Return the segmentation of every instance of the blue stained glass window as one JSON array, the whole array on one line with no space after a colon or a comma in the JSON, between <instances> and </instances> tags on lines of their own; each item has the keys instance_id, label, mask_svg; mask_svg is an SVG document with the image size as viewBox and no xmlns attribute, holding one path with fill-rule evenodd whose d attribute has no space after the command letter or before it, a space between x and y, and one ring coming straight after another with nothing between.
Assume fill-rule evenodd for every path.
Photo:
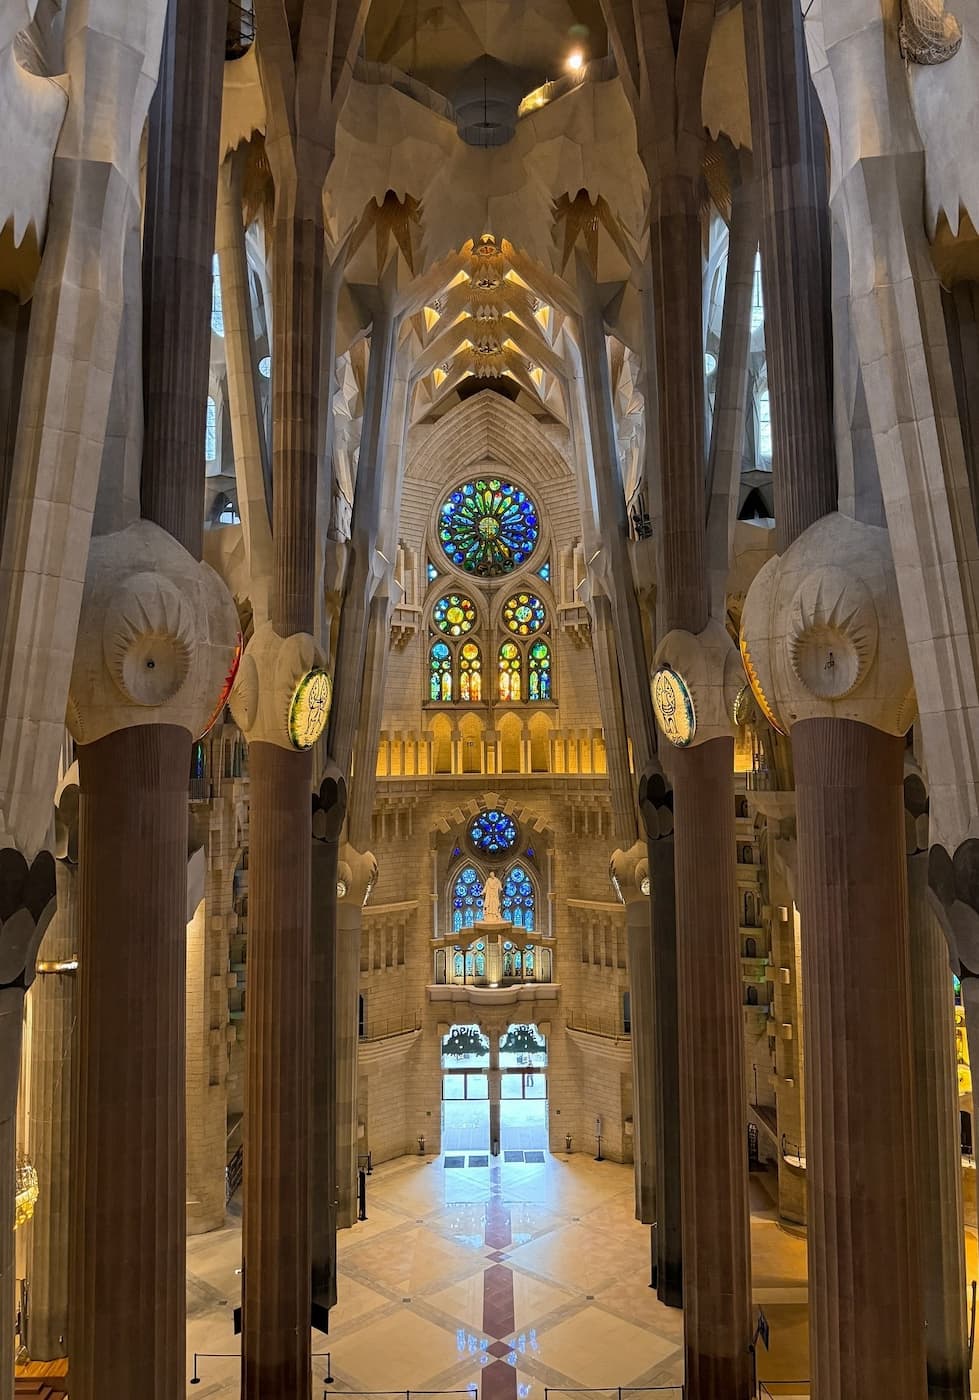
<instances>
[{"instance_id":1,"label":"blue stained glass window","mask_svg":"<svg viewBox=\"0 0 979 1400\"><path fill-rule=\"evenodd\" d=\"M458 932L465 928L474 926L475 922L483 918L483 882L477 870L471 865L463 868L459 873L453 885L453 931Z\"/></svg>"},{"instance_id":2,"label":"blue stained glass window","mask_svg":"<svg viewBox=\"0 0 979 1400\"><path fill-rule=\"evenodd\" d=\"M435 564L429 560L427 564L427 579L429 584L434 583L439 576L439 572Z\"/></svg>"},{"instance_id":3,"label":"blue stained glass window","mask_svg":"<svg viewBox=\"0 0 979 1400\"><path fill-rule=\"evenodd\" d=\"M537 571L537 575L546 582L550 582L551 576L551 565L549 560L546 560Z\"/></svg>"},{"instance_id":4,"label":"blue stained glass window","mask_svg":"<svg viewBox=\"0 0 979 1400\"><path fill-rule=\"evenodd\" d=\"M450 650L446 642L436 641L430 649L430 700L435 701L452 701L452 659Z\"/></svg>"},{"instance_id":5,"label":"blue stained glass window","mask_svg":"<svg viewBox=\"0 0 979 1400\"><path fill-rule=\"evenodd\" d=\"M514 484L496 479L478 479L466 483L453 492L441 507L438 526L439 539L446 554L453 564L460 568L483 577L497 577L518 568L530 557L539 540L539 519L536 506L529 496Z\"/></svg>"},{"instance_id":6,"label":"blue stained glass window","mask_svg":"<svg viewBox=\"0 0 979 1400\"><path fill-rule=\"evenodd\" d=\"M516 825L512 818L499 810L493 809L480 814L472 821L469 832L470 838L477 849L493 854L511 850L516 843L517 835Z\"/></svg>"},{"instance_id":7,"label":"blue stained glass window","mask_svg":"<svg viewBox=\"0 0 979 1400\"><path fill-rule=\"evenodd\" d=\"M271 357L267 355L260 358L258 364L258 369L261 376L266 380L270 380L271 376Z\"/></svg>"},{"instance_id":8,"label":"blue stained glass window","mask_svg":"<svg viewBox=\"0 0 979 1400\"><path fill-rule=\"evenodd\" d=\"M535 920L535 898L533 885L526 870L521 865L514 865L504 880L501 901L501 911L503 918L528 931L533 931Z\"/></svg>"},{"instance_id":9,"label":"blue stained glass window","mask_svg":"<svg viewBox=\"0 0 979 1400\"><path fill-rule=\"evenodd\" d=\"M545 701L551 699L551 660L549 646L545 641L537 641L530 647L528 673L528 692L530 701Z\"/></svg>"}]
</instances>

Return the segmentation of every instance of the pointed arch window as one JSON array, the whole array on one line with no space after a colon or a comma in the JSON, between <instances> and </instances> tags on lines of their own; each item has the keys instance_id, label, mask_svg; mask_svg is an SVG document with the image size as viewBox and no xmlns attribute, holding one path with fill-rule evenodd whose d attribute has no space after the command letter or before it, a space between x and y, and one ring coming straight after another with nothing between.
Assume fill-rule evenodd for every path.
<instances>
[{"instance_id":1,"label":"pointed arch window","mask_svg":"<svg viewBox=\"0 0 979 1400\"><path fill-rule=\"evenodd\" d=\"M528 691L530 701L546 701L551 699L551 657L549 644L541 639L531 644L528 661Z\"/></svg>"},{"instance_id":2,"label":"pointed arch window","mask_svg":"<svg viewBox=\"0 0 979 1400\"><path fill-rule=\"evenodd\" d=\"M459 691L461 700L477 704L482 698L482 664L479 646L473 642L467 642L461 647L459 655Z\"/></svg>"},{"instance_id":3,"label":"pointed arch window","mask_svg":"<svg viewBox=\"0 0 979 1400\"><path fill-rule=\"evenodd\" d=\"M526 869L521 864L512 866L505 878L500 902L502 918L527 931L533 931L535 924L535 897L534 886Z\"/></svg>"},{"instance_id":4,"label":"pointed arch window","mask_svg":"<svg viewBox=\"0 0 979 1400\"><path fill-rule=\"evenodd\" d=\"M507 641L500 646L498 660L498 687L499 699L504 702L519 702L521 698L521 657L519 649L515 643Z\"/></svg>"},{"instance_id":5,"label":"pointed arch window","mask_svg":"<svg viewBox=\"0 0 979 1400\"><path fill-rule=\"evenodd\" d=\"M483 917L483 880L475 867L469 864L461 870L454 881L452 902L453 908L453 931L458 933L465 928L470 928Z\"/></svg>"},{"instance_id":6,"label":"pointed arch window","mask_svg":"<svg viewBox=\"0 0 979 1400\"><path fill-rule=\"evenodd\" d=\"M224 327L222 293L218 253L214 253L212 260L212 291L211 324L212 330L219 336L224 337Z\"/></svg>"},{"instance_id":7,"label":"pointed arch window","mask_svg":"<svg viewBox=\"0 0 979 1400\"><path fill-rule=\"evenodd\" d=\"M429 667L429 693L432 701L452 701L452 659L449 646L444 642L438 641L431 645Z\"/></svg>"},{"instance_id":8,"label":"pointed arch window","mask_svg":"<svg viewBox=\"0 0 979 1400\"><path fill-rule=\"evenodd\" d=\"M205 441L205 462L215 462L217 455L217 411L215 399L209 395L206 406Z\"/></svg>"}]
</instances>

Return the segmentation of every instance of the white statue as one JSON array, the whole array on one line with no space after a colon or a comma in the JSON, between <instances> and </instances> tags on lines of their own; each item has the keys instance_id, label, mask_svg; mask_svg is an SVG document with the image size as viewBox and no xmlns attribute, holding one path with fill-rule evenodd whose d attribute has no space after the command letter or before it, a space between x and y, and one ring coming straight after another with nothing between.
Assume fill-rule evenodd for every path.
<instances>
[{"instance_id":1,"label":"white statue","mask_svg":"<svg viewBox=\"0 0 979 1400\"><path fill-rule=\"evenodd\" d=\"M500 898L502 890L502 883L495 873L490 873L486 880L484 888L484 905L483 920L490 923L502 922L500 903Z\"/></svg>"}]
</instances>

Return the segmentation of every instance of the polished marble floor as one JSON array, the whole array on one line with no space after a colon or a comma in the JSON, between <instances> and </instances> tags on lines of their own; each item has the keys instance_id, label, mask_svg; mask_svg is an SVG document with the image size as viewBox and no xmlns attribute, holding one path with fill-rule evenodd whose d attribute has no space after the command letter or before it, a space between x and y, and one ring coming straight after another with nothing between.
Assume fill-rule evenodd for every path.
<instances>
[{"instance_id":1,"label":"polished marble floor","mask_svg":"<svg viewBox=\"0 0 979 1400\"><path fill-rule=\"evenodd\" d=\"M405 1158L378 1168L369 1180L368 1220L340 1234L340 1302L331 1319L330 1341L314 1333L314 1352L330 1351L335 1385L324 1391L325 1359L315 1360L313 1395L396 1390L460 1391L477 1385L482 1400L543 1400L547 1389L587 1388L607 1400L607 1388L678 1384L682 1374L682 1316L660 1305L649 1287L649 1231L633 1219L632 1169L580 1155L546 1156L541 1164L492 1159L486 1168L445 1169L444 1159ZM806 1243L779 1229L764 1192L754 1178L752 1233L755 1299L764 1306L772 1327L772 1352L762 1361L762 1376L806 1376ZM231 1227L188 1241L188 1379L195 1351L235 1353L231 1313L239 1298L240 1230ZM239 1361L233 1356L199 1359L200 1385L188 1388L188 1396L237 1400ZM664 1392L661 1400L679 1400L679 1389Z\"/></svg>"}]
</instances>

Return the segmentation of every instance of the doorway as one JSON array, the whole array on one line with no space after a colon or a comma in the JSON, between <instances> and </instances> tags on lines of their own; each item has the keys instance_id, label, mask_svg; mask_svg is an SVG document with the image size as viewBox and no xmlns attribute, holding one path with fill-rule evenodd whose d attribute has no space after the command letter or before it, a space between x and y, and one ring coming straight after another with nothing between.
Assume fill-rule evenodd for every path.
<instances>
[{"instance_id":1,"label":"doorway","mask_svg":"<svg viewBox=\"0 0 979 1400\"><path fill-rule=\"evenodd\" d=\"M500 1040L499 1052L500 1072L500 1148L506 1160L515 1161L520 1154L532 1153L531 1161L542 1158L548 1147L547 1068L547 1049L545 1037L534 1024L512 1024Z\"/></svg>"},{"instance_id":2,"label":"doorway","mask_svg":"<svg viewBox=\"0 0 979 1400\"><path fill-rule=\"evenodd\" d=\"M490 1146L490 1114L489 1093L490 1043L476 1025L453 1026L442 1043L442 1154L470 1153L488 1153Z\"/></svg>"}]
</instances>

